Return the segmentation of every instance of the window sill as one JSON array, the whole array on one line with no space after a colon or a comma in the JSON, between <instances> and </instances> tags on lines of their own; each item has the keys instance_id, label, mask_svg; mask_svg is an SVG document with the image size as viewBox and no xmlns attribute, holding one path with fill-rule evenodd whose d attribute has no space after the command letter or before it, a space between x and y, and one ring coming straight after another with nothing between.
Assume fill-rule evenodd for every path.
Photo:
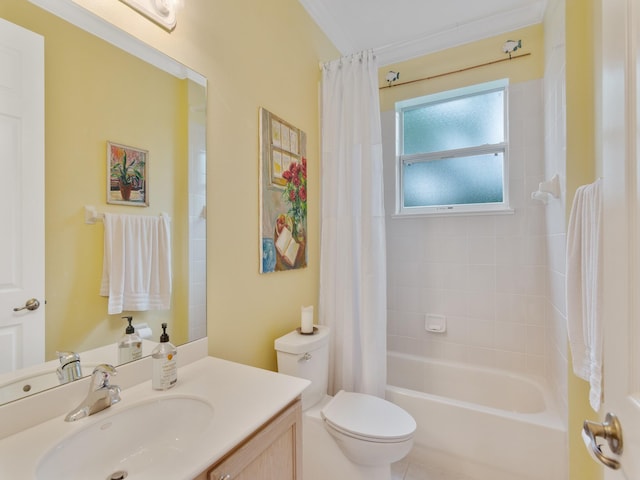
<instances>
[{"instance_id":1,"label":"window sill","mask_svg":"<svg viewBox=\"0 0 640 480\"><path fill-rule=\"evenodd\" d=\"M400 213L395 213L391 215L391 219L400 219L423 218L433 217L452 216L468 216L491 215L507 215L515 213L515 209L507 207L499 209L491 210L473 210L455 209L426 212L406 213L408 212Z\"/></svg>"}]
</instances>

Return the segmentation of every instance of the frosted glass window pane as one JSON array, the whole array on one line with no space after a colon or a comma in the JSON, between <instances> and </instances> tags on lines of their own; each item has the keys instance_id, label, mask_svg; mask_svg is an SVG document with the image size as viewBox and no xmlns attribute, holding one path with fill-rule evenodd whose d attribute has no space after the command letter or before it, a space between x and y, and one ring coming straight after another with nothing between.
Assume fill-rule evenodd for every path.
<instances>
[{"instance_id":1,"label":"frosted glass window pane","mask_svg":"<svg viewBox=\"0 0 640 480\"><path fill-rule=\"evenodd\" d=\"M503 201L503 152L487 154L465 157L451 158L406 164L403 169L403 183L404 207L411 207L489 203L499 203Z\"/></svg>"},{"instance_id":2,"label":"frosted glass window pane","mask_svg":"<svg viewBox=\"0 0 640 480\"><path fill-rule=\"evenodd\" d=\"M419 153L426 153L457 149L489 144L498 144L504 142L504 90L498 90L425 105L403 111L403 121L404 155Z\"/></svg>"}]
</instances>

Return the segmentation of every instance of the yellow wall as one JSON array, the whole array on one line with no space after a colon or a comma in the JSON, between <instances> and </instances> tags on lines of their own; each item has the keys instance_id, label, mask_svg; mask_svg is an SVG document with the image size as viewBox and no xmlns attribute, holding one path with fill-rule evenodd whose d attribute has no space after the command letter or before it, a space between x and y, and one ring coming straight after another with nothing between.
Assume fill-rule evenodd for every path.
<instances>
[{"instance_id":1,"label":"yellow wall","mask_svg":"<svg viewBox=\"0 0 640 480\"><path fill-rule=\"evenodd\" d=\"M178 15L176 30L168 33L134 12L121 2L88 0L76 0L80 4L207 77L208 83L207 124L208 190L207 227L208 283L207 287L209 352L214 355L248 364L276 369L273 339L299 326L300 305L317 304L319 271L319 140L318 84L320 77L318 62L338 57L338 53L296 0L247 0L242 2L215 0L187 0ZM305 131L307 135L309 179L309 209L308 213L309 265L303 270L259 275L258 130L259 110L261 106Z\"/></svg>"},{"instance_id":2,"label":"yellow wall","mask_svg":"<svg viewBox=\"0 0 640 480\"><path fill-rule=\"evenodd\" d=\"M596 178L595 131L595 83L594 0L566 0L566 101L567 145L566 206L568 219L575 191L581 185L593 182ZM580 434L584 419L594 420L598 418L589 405L589 384L574 375L570 361L568 366L569 424L569 476L571 480L595 480L603 478L603 469L591 459L585 447Z\"/></svg>"},{"instance_id":3,"label":"yellow wall","mask_svg":"<svg viewBox=\"0 0 640 480\"><path fill-rule=\"evenodd\" d=\"M381 68L379 72L379 84L386 87L385 74L391 70L401 73L398 85L380 89L381 111L393 110L397 101L508 77L512 83L542 78L544 73L543 25L539 24L498 36L438 52ZM522 40L522 48L517 50L513 56L531 53L527 57L511 60L432 79L400 85L402 83L443 74L490 62L507 57L502 51L503 44L507 39Z\"/></svg>"},{"instance_id":4,"label":"yellow wall","mask_svg":"<svg viewBox=\"0 0 640 480\"><path fill-rule=\"evenodd\" d=\"M208 329L211 354L267 368L276 368L272 340L298 325L300 304L317 304L319 268L318 61L334 58L339 55L296 0L246 1L188 0L179 15L176 30L169 34L116 1L76 0L89 9L208 77L207 131L208 157ZM309 159L309 266L304 271L259 275L258 214L258 110L261 105L307 132ZM567 0L567 198L571 198L577 186L594 178L591 142L592 106L585 100L593 97L589 56L591 12L581 0ZM84 191L83 201L68 198L51 208L53 192L47 191L47 213L59 212L64 226L76 230L68 245L61 241L58 248L78 251L73 261L47 268L48 311L55 309L52 282L79 288L78 295L94 294L99 274L88 284L77 280L77 265L87 262L99 273L102 256L83 250L86 246L100 243L100 229L82 225L80 208L87 202L102 203L104 180L94 175L91 188L76 182L73 188ZM503 77L515 82L543 77L542 27L538 25L513 32L508 37L523 39L523 53L532 52L531 57L432 80L381 90L381 109L389 111L397 100ZM508 35L503 35L387 67L380 70L380 85L384 85L384 74L389 70L401 71L401 82L430 76L503 57L501 47ZM63 179L70 177L87 179L86 165L73 154L89 129L98 129L100 107L80 116L78 106L65 103L54 108L68 112L68 121L77 122L76 134L53 136L47 131L47 163L52 142L58 145L58 155L72 160L72 166L51 186L63 190ZM571 479L582 480L601 478L600 471L586 455L575 436L576 424L590 414L584 403L584 384L570 374ZM54 27L23 0L2 0L0 15L16 23L39 19L42 33ZM77 329L85 331L90 312L75 309L62 311L65 317L74 319ZM85 65L60 63L57 67L87 74ZM102 165L103 153L99 145L90 145L91 157Z\"/></svg>"},{"instance_id":5,"label":"yellow wall","mask_svg":"<svg viewBox=\"0 0 640 480\"><path fill-rule=\"evenodd\" d=\"M4 0L0 5L0 16L45 36L45 145L46 325L46 359L55 358L56 350L83 351L118 339L124 331L125 322L117 315L108 315L106 297L99 297L103 250L103 225L88 226L84 222L84 205L94 205L101 211L152 215L165 211L173 218L174 290L172 310L159 312L132 312L135 321L146 321L159 336L161 321L169 322L173 340L180 344L186 340L187 325L176 326L173 319L186 317L186 272L181 268L186 257L186 221L177 221L186 214L187 158L187 131L175 120L188 115L187 83L164 73L43 11L24 0ZM150 208L106 205L107 166L106 160L106 140L149 150Z\"/></svg>"}]
</instances>

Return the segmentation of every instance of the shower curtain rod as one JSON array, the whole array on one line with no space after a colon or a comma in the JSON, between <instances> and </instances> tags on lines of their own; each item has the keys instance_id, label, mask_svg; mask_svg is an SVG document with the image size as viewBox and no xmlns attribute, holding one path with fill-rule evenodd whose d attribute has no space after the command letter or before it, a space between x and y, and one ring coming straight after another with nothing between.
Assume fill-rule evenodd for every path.
<instances>
[{"instance_id":1,"label":"shower curtain rod","mask_svg":"<svg viewBox=\"0 0 640 480\"><path fill-rule=\"evenodd\" d=\"M380 90L389 88L433 79L454 74L459 73L478 68L495 64L507 61L514 60L525 57L531 55L531 53L524 53L524 54L496 60L456 70L431 76L408 81L379 87Z\"/></svg>"}]
</instances>

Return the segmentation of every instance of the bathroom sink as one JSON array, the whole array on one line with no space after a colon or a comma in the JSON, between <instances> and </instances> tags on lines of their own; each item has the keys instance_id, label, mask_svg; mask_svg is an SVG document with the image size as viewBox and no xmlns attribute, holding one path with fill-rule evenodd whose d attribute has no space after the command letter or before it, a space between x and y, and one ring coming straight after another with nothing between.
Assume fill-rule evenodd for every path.
<instances>
[{"instance_id":1,"label":"bathroom sink","mask_svg":"<svg viewBox=\"0 0 640 480\"><path fill-rule=\"evenodd\" d=\"M214 408L206 401L196 397L184 396L163 396L127 407L121 403L98 414L103 418L61 440L42 457L36 469L36 480L84 479L89 478L104 479L133 477L137 474L144 473L151 478L163 478L161 473L194 446L213 419ZM85 421L90 421L95 417L88 417Z\"/></svg>"}]
</instances>

